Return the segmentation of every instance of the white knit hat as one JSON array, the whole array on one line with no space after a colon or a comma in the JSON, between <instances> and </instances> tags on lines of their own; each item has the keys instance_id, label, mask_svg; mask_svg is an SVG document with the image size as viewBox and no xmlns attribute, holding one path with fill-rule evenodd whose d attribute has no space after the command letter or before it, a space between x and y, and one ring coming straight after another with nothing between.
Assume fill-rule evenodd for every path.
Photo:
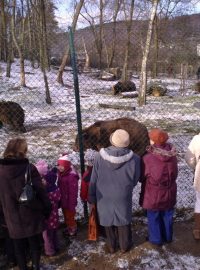
<instances>
[{"instance_id":1,"label":"white knit hat","mask_svg":"<svg viewBox=\"0 0 200 270\"><path fill-rule=\"evenodd\" d=\"M110 135L110 141L113 146L120 147L128 147L130 143L130 137L128 132L122 129L117 129L115 132Z\"/></svg>"},{"instance_id":2,"label":"white knit hat","mask_svg":"<svg viewBox=\"0 0 200 270\"><path fill-rule=\"evenodd\" d=\"M87 149L84 155L85 163L85 164L89 166L93 166L95 157L98 152L94 150L91 149Z\"/></svg>"}]
</instances>

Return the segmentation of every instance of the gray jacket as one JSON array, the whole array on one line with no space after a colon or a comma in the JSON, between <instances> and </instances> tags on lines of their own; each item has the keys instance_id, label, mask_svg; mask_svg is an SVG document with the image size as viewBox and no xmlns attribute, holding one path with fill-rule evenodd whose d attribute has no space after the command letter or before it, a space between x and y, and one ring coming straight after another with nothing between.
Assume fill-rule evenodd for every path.
<instances>
[{"instance_id":1,"label":"gray jacket","mask_svg":"<svg viewBox=\"0 0 200 270\"><path fill-rule=\"evenodd\" d=\"M139 179L140 175L140 157L134 154L132 150L125 148L119 148L112 146L106 148L102 148L96 156L94 163L89 189L89 203L96 203L100 222L100 225L105 226L122 226L127 225L131 223L132 213L132 192L134 187L137 183Z\"/></svg>"}]
</instances>

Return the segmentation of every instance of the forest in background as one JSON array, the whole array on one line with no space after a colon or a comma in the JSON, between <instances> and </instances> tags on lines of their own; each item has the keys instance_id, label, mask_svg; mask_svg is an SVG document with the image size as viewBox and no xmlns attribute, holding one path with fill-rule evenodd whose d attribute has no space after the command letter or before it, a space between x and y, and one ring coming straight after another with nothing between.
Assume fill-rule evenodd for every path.
<instances>
[{"instance_id":1,"label":"forest in background","mask_svg":"<svg viewBox=\"0 0 200 270\"><path fill-rule=\"evenodd\" d=\"M139 97L141 105L145 103L146 84L147 76L155 78L161 73L166 73L170 76L175 77L177 73L181 73L183 66L187 66L187 76L194 75L199 65L199 57L197 53L197 46L200 42L199 38L200 26L199 14L191 14L197 1L181 0L176 1L168 0L146 0L142 1L126 0L81 0L71 2L70 8L72 16L71 26L73 31L78 62L82 65L81 71L88 71L91 67L109 71L113 68L121 68L120 77L122 82L130 80L130 73L134 72L140 75L141 80ZM26 75L24 61L29 60L33 68L41 68L45 84L46 102L51 105L51 98L48 85L47 72L52 68L52 64L58 66L57 82L64 86L63 73L66 65L70 63L68 33L68 29L64 29L59 26L55 13L59 0L0 0L0 60L7 63L6 77L10 77L12 63L16 57L20 59L20 86L26 87Z\"/></svg>"}]
</instances>

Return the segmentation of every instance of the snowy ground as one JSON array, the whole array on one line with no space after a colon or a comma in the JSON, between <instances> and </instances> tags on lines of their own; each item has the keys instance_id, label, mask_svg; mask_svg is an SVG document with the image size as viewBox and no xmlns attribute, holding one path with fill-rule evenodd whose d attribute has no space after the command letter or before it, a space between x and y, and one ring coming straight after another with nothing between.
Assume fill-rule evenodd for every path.
<instances>
[{"instance_id":1,"label":"snowy ground","mask_svg":"<svg viewBox=\"0 0 200 270\"><path fill-rule=\"evenodd\" d=\"M200 110L192 105L199 100L199 94L196 94L192 88L195 83L194 79L188 80L186 84L186 91L182 94L180 91L180 79L159 78L167 87L168 91L166 96L162 97L147 97L147 106L138 107L136 98L124 98L112 95L111 88L114 82L102 81L88 74L80 74L79 79L82 119L83 127L88 126L98 120L116 118L124 116L134 118L145 124L147 128L156 127L161 127L168 131L170 135L170 141L176 145L178 151L179 163L178 192L178 207L191 207L193 204L192 173L187 167L183 159L184 153L189 142L193 135L199 132ZM9 79L5 77L5 64L0 62L0 99L8 100L17 102L24 108L26 117L25 124L27 131L24 135L29 143L29 155L33 162L41 158L47 159L50 165L55 165L58 157L61 153L66 152L70 155L72 162L75 166L79 166L79 154L72 151L77 130L76 119L75 100L73 86L73 76L70 71L64 73L64 87L60 86L56 81L57 70L52 69L48 74L48 79L52 101L52 105L46 104L43 78L39 69L33 69L28 61L26 64L26 80L27 88L19 88L19 81L20 73L17 59L12 66L12 75ZM2 152L8 140L12 137L19 135L5 127L0 131L0 141L1 139L0 151ZM125 109L107 109L99 107L99 103L128 106L133 106L137 109L133 111ZM138 195L140 188L138 184L133 196L134 208L138 208ZM133 78L137 88L139 84L139 79ZM82 205L79 204L78 211L82 215Z\"/></svg>"},{"instance_id":2,"label":"snowy ground","mask_svg":"<svg viewBox=\"0 0 200 270\"><path fill-rule=\"evenodd\" d=\"M187 81L187 88L183 96L180 91L180 79L160 78L166 85L168 89L167 95L163 97L148 97L146 107L138 107L136 99L117 96L112 96L111 87L114 82L101 81L87 74L81 74L79 78L81 102L81 108L83 128L97 121L125 116L135 118L143 123L148 127L162 127L170 133L170 141L176 145L178 151L179 165L177 208L184 208L193 207L194 197L192 186L192 173L187 167L183 159L186 148L193 135L199 133L200 110L192 105L199 100L200 94L195 94L192 88L196 80L192 79ZM73 78L71 72L64 72L64 81L66 85L62 87L56 83L57 70L51 70L48 74L48 78L52 101L52 105L47 105L45 101L45 93L43 79L39 69L32 69L26 61L26 81L28 88L19 88L19 64L16 60L12 67L12 75L10 79L5 77L5 64L0 62L0 99L18 102L24 108L26 117L25 122L27 133L21 135L27 139L29 147L29 157L34 162L40 158L46 158L50 165L55 165L58 156L65 151L69 154L74 165L78 168L79 162L78 153L73 152L72 148L74 143L75 136L77 132L75 102L73 86ZM161 251L149 249L145 246L138 246L127 255L107 255L104 250L104 242L90 243L82 239L74 239L65 252L62 265L62 256L56 261L48 261L48 269L78 269L96 270L107 269L111 270L122 269L188 269L200 269L200 259L195 254L190 254L190 248L179 254L163 247ZM2 153L9 139L19 135L6 127L0 129L0 152ZM102 109L98 103L128 106L133 106L137 109L131 112L125 108L120 110L112 109ZM139 184L134 191L133 198L133 210L140 210L138 203L138 196L140 189ZM80 200L77 209L77 219L81 218L83 210ZM190 233L191 227L185 228L183 223L183 234L189 229L189 237L183 241L192 241ZM102 259L108 263L97 267L91 260L97 261L101 265ZM145 236L146 227L137 233ZM66 262L66 256L70 258L71 268ZM132 78L138 88L139 79ZM185 221L188 215L183 215ZM94 266L89 268L88 264ZM175 244L179 240L175 239Z\"/></svg>"}]
</instances>

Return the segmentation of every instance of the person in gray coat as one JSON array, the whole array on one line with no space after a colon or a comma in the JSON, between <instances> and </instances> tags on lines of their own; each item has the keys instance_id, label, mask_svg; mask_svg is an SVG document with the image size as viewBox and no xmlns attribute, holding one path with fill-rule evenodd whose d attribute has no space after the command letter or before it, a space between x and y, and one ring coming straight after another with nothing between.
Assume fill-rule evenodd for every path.
<instances>
[{"instance_id":1,"label":"person in gray coat","mask_svg":"<svg viewBox=\"0 0 200 270\"><path fill-rule=\"evenodd\" d=\"M110 253L114 253L116 251L118 243L122 252L126 252L131 248L132 244L131 222L132 220L132 192L138 181L140 176L140 157L133 153L133 151L127 148L130 143L130 137L127 131L119 129L110 135L110 140L111 146L106 148L102 148L95 158L89 189L89 203L97 205L97 209L100 225L106 228L105 229L107 240L107 245Z\"/></svg>"}]
</instances>

